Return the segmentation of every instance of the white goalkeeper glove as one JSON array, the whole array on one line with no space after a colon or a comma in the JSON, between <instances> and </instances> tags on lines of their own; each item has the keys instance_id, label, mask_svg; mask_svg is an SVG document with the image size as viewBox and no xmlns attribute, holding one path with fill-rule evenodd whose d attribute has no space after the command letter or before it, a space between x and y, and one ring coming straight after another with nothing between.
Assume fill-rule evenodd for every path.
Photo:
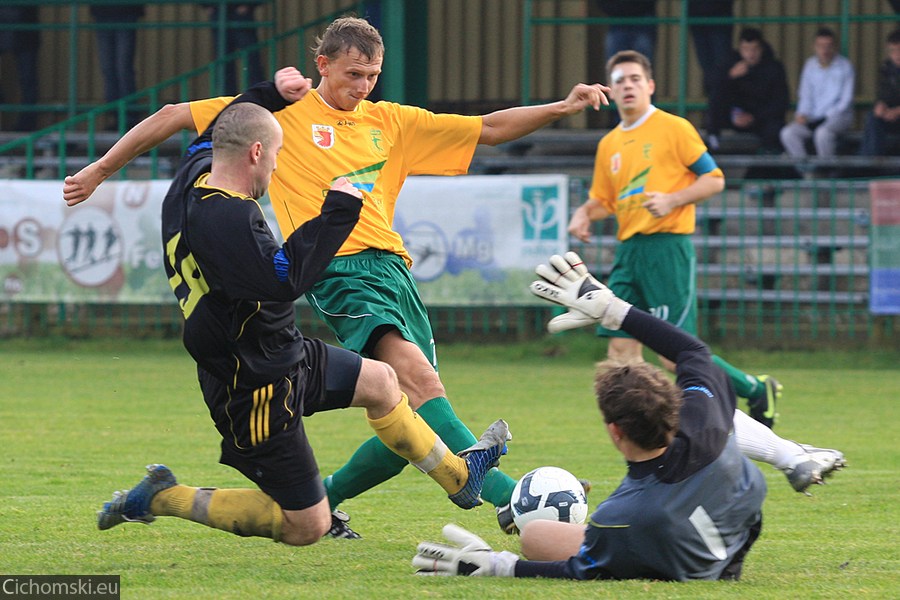
<instances>
[{"instance_id":1,"label":"white goalkeeper glove","mask_svg":"<svg viewBox=\"0 0 900 600\"><path fill-rule=\"evenodd\" d=\"M515 565L519 558L516 554L507 551L495 552L483 539L457 525L449 524L443 527L442 533L453 545L430 542L423 542L418 545L416 556L411 560L419 575L440 575L487 576L510 577L514 576Z\"/></svg>"},{"instance_id":2,"label":"white goalkeeper glove","mask_svg":"<svg viewBox=\"0 0 900 600\"><path fill-rule=\"evenodd\" d=\"M537 296L568 308L568 312L551 319L548 324L548 332L555 333L597 323L608 329L615 330L619 329L631 305L615 296L606 286L594 278L588 271L580 257L575 252L567 252L564 257L557 255L550 256L550 266L540 264L535 271L542 279L533 282L530 287L531 292Z\"/></svg>"}]
</instances>

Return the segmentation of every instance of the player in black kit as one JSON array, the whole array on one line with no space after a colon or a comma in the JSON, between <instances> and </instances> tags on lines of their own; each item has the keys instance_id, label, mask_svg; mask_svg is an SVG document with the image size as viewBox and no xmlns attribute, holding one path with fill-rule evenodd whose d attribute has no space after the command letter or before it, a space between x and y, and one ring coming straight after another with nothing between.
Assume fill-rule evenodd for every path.
<instances>
[{"instance_id":1,"label":"player in black kit","mask_svg":"<svg viewBox=\"0 0 900 600\"><path fill-rule=\"evenodd\" d=\"M328 191L320 215L303 224L280 246L269 229L258 201L268 187L283 140L282 129L272 114L304 96L312 84L293 67L278 71L274 82L259 83L234 100L189 148L163 203L162 224L167 276L185 316L184 345L197 363L201 390L222 440L220 461L239 470L260 489L196 488L178 484L168 467L152 464L143 480L131 491L117 492L98 514L98 528L107 529L126 521L149 523L157 516L176 516L244 536L262 536L293 545L313 544L333 527L333 518L313 453L304 431L302 417L322 411L355 406L364 407L370 424L384 444L436 480L459 507L476 507L485 473L505 450L508 430L502 419L491 426L478 443L456 456L411 408L390 366L301 335L295 324L294 302L316 281L358 221L363 197L345 178L338 179Z\"/></svg>"},{"instance_id":2,"label":"player in black kit","mask_svg":"<svg viewBox=\"0 0 900 600\"><path fill-rule=\"evenodd\" d=\"M422 571L450 574L583 579L659 579L664 580L739 579L745 556L761 531L761 508L766 492L765 480L757 467L741 454L731 433L737 397L726 374L712 362L709 348L693 336L626 303L590 275L576 254L570 252L537 268L542 279L531 284L534 294L570 309L551 321L548 328L552 333L590 324L625 331L678 366L675 384L660 370L649 364L609 365L598 372L595 386L599 407L611 440L628 462L628 473L618 488L598 506L586 525L534 520L523 527L521 543L526 560L510 552L495 552L475 535L449 524L443 532L455 545L421 543L412 564Z\"/></svg>"}]
</instances>

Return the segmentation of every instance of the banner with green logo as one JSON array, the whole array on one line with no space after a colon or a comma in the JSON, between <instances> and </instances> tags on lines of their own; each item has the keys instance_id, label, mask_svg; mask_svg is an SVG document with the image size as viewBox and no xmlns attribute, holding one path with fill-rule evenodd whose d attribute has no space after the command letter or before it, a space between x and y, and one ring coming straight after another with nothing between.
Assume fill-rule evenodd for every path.
<instances>
[{"instance_id":1,"label":"banner with green logo","mask_svg":"<svg viewBox=\"0 0 900 600\"><path fill-rule=\"evenodd\" d=\"M68 208L62 200L62 183L53 181L0 180L0 301L162 303L175 302L164 273L160 221L161 204L170 181L106 181L88 202ZM560 175L518 176L409 177L399 197L393 221L414 260L413 269L425 302L434 305L496 304L529 304L537 302L527 291L535 266L554 253L565 252L569 178ZM262 201L273 231L278 231L269 203Z\"/></svg>"}]
</instances>

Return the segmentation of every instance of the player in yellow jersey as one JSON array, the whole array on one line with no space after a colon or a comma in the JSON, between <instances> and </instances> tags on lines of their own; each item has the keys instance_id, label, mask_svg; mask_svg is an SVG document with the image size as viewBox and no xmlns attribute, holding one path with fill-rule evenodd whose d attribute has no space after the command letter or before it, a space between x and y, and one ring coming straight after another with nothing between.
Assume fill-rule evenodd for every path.
<instances>
[{"instance_id":1,"label":"player in yellow jersey","mask_svg":"<svg viewBox=\"0 0 900 600\"><path fill-rule=\"evenodd\" d=\"M407 175L454 175L466 173L477 144L495 145L519 138L561 118L608 103L605 85L576 84L565 99L552 103L501 110L482 116L439 115L416 107L367 100L381 72L384 50L380 33L365 20L346 16L331 23L318 42L315 59L321 82L308 95L277 115L285 142L268 192L284 237L318 213L331 182L344 176L363 192L364 204L358 224L326 271L306 297L344 347L392 365L410 404L455 453L469 447L477 440L455 414L440 378L430 321L409 269L411 260L393 224L395 202ZM65 181L64 198L71 205L85 200L99 184L134 157L155 146L185 127L201 131L231 99L216 99L166 106L131 130L103 157ZM324 481L332 508L399 473L406 464L374 437L361 446L346 465ZM485 479L481 497L499 508L507 505L516 481L495 469ZM337 516L333 536L357 537Z\"/></svg>"},{"instance_id":2,"label":"player in yellow jersey","mask_svg":"<svg viewBox=\"0 0 900 600\"><path fill-rule=\"evenodd\" d=\"M725 186L724 176L707 150L695 128L687 120L658 109L650 103L655 88L650 61L637 51L622 51L609 58L607 73L621 123L599 142L589 199L575 211L569 225L569 232L583 241L589 241L593 221L615 215L618 225L618 245L608 284L617 296L696 335L697 331L697 302L695 282L696 258L691 236L695 228L695 204L721 192ZM739 396L747 398L750 416L770 427L774 425L776 401L780 398L782 386L773 377L762 375L757 377L744 373L715 355L713 360L728 373ZM621 333L601 329L599 334L610 337L608 357L619 362L642 361L642 345L636 340ZM673 368L662 356L663 363Z\"/></svg>"}]
</instances>

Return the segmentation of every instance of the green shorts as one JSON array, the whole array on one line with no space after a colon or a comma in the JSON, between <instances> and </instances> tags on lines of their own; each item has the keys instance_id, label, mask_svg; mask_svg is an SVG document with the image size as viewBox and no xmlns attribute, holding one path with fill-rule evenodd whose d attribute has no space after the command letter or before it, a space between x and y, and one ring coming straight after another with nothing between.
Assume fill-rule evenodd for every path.
<instances>
[{"instance_id":1,"label":"green shorts","mask_svg":"<svg viewBox=\"0 0 900 600\"><path fill-rule=\"evenodd\" d=\"M623 242L617 247L611 272L607 282L608 287L620 298L696 336L697 330L696 257L691 235L662 233L649 235L636 235ZM612 337L631 337L623 332L598 328L598 335Z\"/></svg>"},{"instance_id":2,"label":"green shorts","mask_svg":"<svg viewBox=\"0 0 900 600\"><path fill-rule=\"evenodd\" d=\"M427 311L419 295L414 278L404 260L396 254L380 250L367 250L354 255L336 257L319 280L305 296L315 312L329 327L343 347L366 356L371 352L370 341L374 333L385 331L385 327L395 327L404 338L416 344L437 370L437 361L433 334Z\"/></svg>"}]
</instances>

